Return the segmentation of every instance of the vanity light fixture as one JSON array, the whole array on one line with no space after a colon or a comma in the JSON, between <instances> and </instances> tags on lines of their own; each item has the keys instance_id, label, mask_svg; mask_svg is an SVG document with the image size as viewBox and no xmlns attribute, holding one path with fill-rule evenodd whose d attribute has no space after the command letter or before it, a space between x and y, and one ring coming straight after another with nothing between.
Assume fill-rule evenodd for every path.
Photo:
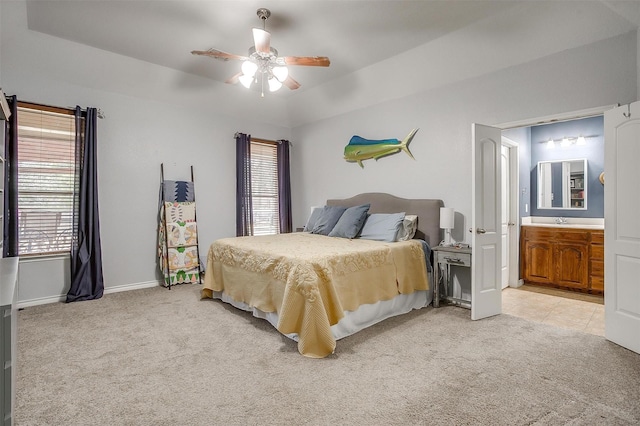
<instances>
[{"instance_id":1,"label":"vanity light fixture","mask_svg":"<svg viewBox=\"0 0 640 426\"><path fill-rule=\"evenodd\" d=\"M585 136L581 135L577 137L571 136L566 136L561 139L557 139L555 140L551 138L546 141L539 141L547 145L547 148L552 148L556 146L556 142L560 142L560 146L564 147L568 147L573 145L582 146L586 146L586 138L592 138L600 136L598 135L591 135Z\"/></svg>"}]
</instances>

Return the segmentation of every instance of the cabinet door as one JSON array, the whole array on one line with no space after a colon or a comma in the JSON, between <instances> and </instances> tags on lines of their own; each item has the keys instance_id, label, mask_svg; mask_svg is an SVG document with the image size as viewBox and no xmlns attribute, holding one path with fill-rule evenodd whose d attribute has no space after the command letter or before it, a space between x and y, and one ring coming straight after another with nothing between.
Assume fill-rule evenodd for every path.
<instances>
[{"instance_id":1,"label":"cabinet door","mask_svg":"<svg viewBox=\"0 0 640 426\"><path fill-rule=\"evenodd\" d=\"M576 243L557 242L555 245L556 271L556 278L555 283L561 286L584 289L588 288L589 284L588 249L584 244Z\"/></svg>"},{"instance_id":2,"label":"cabinet door","mask_svg":"<svg viewBox=\"0 0 640 426\"><path fill-rule=\"evenodd\" d=\"M524 280L536 283L552 283L554 275L552 259L553 261L552 244L545 241L525 240L524 245L524 259L526 259L524 267Z\"/></svg>"}]
</instances>

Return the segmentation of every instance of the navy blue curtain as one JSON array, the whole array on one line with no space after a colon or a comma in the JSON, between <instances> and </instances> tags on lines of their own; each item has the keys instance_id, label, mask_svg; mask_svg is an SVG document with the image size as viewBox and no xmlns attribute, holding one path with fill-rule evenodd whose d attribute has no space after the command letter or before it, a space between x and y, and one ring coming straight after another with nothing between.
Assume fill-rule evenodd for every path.
<instances>
[{"instance_id":1,"label":"navy blue curtain","mask_svg":"<svg viewBox=\"0 0 640 426\"><path fill-rule=\"evenodd\" d=\"M13 257L18 256L18 178L18 137L17 114L17 99L15 95L7 98L11 113L9 119L5 124L5 151L4 156L5 160L4 171L4 203L3 244L3 257Z\"/></svg>"},{"instance_id":2,"label":"navy blue curtain","mask_svg":"<svg viewBox=\"0 0 640 426\"><path fill-rule=\"evenodd\" d=\"M277 147L278 188L279 192L279 209L280 233L288 233L292 232L291 191L290 176L290 143L286 140L279 140Z\"/></svg>"},{"instance_id":3,"label":"navy blue curtain","mask_svg":"<svg viewBox=\"0 0 640 426\"><path fill-rule=\"evenodd\" d=\"M71 286L66 298L67 302L98 299L103 296L104 286L101 253L98 201L97 162L97 109L88 107L84 119L80 107L76 107L75 117L76 127L76 183L74 206L73 235L71 251Z\"/></svg>"},{"instance_id":4,"label":"navy blue curtain","mask_svg":"<svg viewBox=\"0 0 640 426\"><path fill-rule=\"evenodd\" d=\"M236 236L243 236L253 235L252 195L251 188L251 170L250 135L240 133L236 133L235 137L236 139Z\"/></svg>"}]
</instances>

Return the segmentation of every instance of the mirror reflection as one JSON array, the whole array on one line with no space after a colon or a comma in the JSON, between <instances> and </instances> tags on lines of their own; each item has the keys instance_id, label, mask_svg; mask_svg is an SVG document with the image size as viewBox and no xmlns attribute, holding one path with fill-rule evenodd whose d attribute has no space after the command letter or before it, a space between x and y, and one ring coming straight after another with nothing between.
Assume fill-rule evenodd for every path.
<instances>
[{"instance_id":1,"label":"mirror reflection","mask_svg":"<svg viewBox=\"0 0 640 426\"><path fill-rule=\"evenodd\" d=\"M538 163L538 209L586 209L587 197L586 185L587 179L587 159L578 159L576 160L550 161L542 161Z\"/></svg>"}]
</instances>

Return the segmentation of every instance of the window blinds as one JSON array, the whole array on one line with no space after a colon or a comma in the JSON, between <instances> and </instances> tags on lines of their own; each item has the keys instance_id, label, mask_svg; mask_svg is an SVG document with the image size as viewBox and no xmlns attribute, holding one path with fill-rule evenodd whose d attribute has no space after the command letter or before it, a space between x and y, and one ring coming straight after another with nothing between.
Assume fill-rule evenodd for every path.
<instances>
[{"instance_id":1,"label":"window blinds","mask_svg":"<svg viewBox=\"0 0 640 426\"><path fill-rule=\"evenodd\" d=\"M73 196L75 165L75 115L18 107L18 190L19 254L43 254L70 250L72 230Z\"/></svg>"},{"instance_id":2,"label":"window blinds","mask_svg":"<svg viewBox=\"0 0 640 426\"><path fill-rule=\"evenodd\" d=\"M279 214L278 191L277 158L277 145L274 143L268 143L251 141L251 174L253 217L253 235L262 235L275 234L279 233Z\"/></svg>"}]
</instances>

